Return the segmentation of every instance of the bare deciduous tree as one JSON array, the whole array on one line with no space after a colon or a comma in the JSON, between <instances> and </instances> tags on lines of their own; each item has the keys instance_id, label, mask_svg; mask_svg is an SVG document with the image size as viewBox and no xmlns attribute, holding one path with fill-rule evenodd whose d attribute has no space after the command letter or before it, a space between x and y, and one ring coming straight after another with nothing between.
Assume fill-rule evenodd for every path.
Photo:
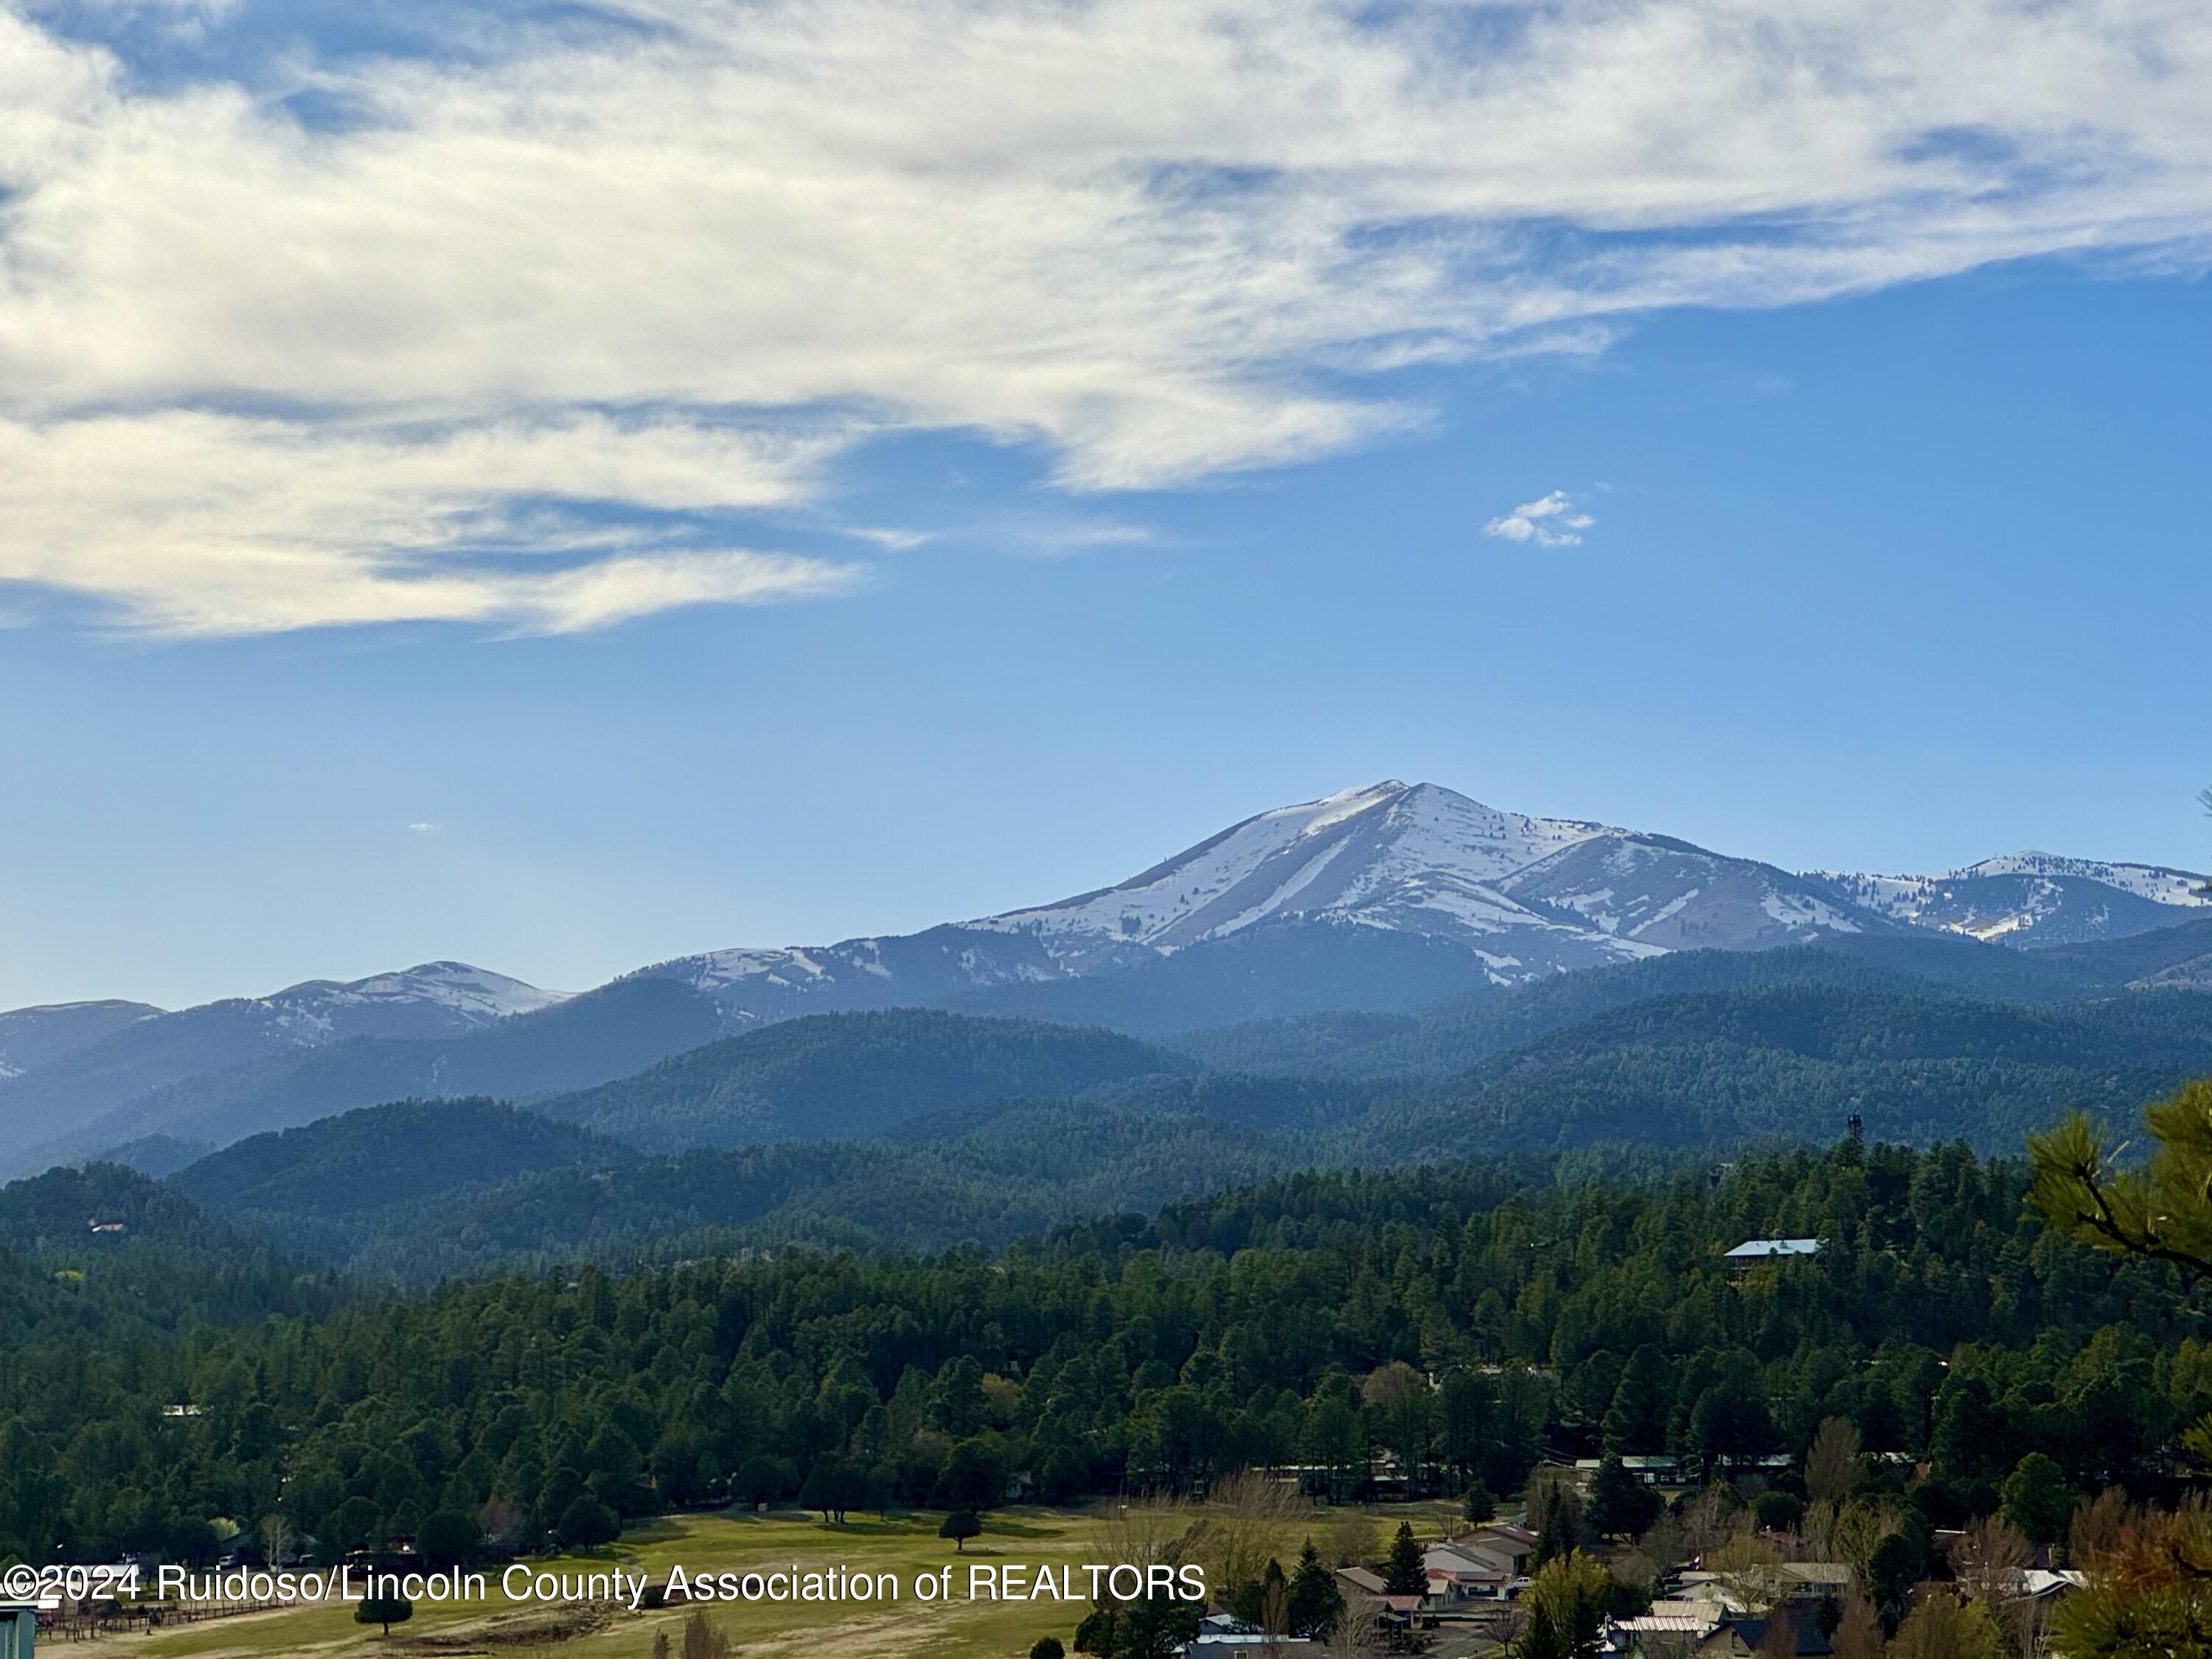
<instances>
[{"instance_id":1,"label":"bare deciduous tree","mask_svg":"<svg viewBox=\"0 0 2212 1659\"><path fill-rule=\"evenodd\" d=\"M1723 1487L1712 1486L1703 1492L1687 1506L1683 1516L1684 1540L1692 1555L1702 1559L1747 1528L1747 1517L1741 1508Z\"/></svg>"},{"instance_id":2,"label":"bare deciduous tree","mask_svg":"<svg viewBox=\"0 0 2212 1659\"><path fill-rule=\"evenodd\" d=\"M1901 1522L1898 1511L1888 1504L1856 1499L1837 1512L1831 1528L1831 1547L1834 1559L1851 1567L1858 1588L1863 1593L1869 1589L1872 1559L1882 1543L1899 1528Z\"/></svg>"},{"instance_id":3,"label":"bare deciduous tree","mask_svg":"<svg viewBox=\"0 0 2212 1659\"><path fill-rule=\"evenodd\" d=\"M1936 1591L1920 1602L1906 1618L1887 1650L1887 1659L2000 1659L2004 1644L1999 1626L1978 1604L1962 1602L1948 1591Z\"/></svg>"},{"instance_id":4,"label":"bare deciduous tree","mask_svg":"<svg viewBox=\"0 0 2212 1659\"><path fill-rule=\"evenodd\" d=\"M684 1622L681 1647L681 1659L730 1659L732 1647L728 1636L709 1620L703 1610L694 1609Z\"/></svg>"},{"instance_id":5,"label":"bare deciduous tree","mask_svg":"<svg viewBox=\"0 0 2212 1659\"><path fill-rule=\"evenodd\" d=\"M1884 1659L1885 1644L1880 1620L1870 1603L1856 1593L1844 1601L1839 1621L1831 1638L1837 1659Z\"/></svg>"},{"instance_id":6,"label":"bare deciduous tree","mask_svg":"<svg viewBox=\"0 0 2212 1659\"><path fill-rule=\"evenodd\" d=\"M2069 1565L2078 1566L2115 1548L2129 1520L2130 1510L2124 1493L2116 1486L2107 1486L2094 1499L2077 1508L2070 1525L2068 1545Z\"/></svg>"},{"instance_id":7,"label":"bare deciduous tree","mask_svg":"<svg viewBox=\"0 0 2212 1659\"><path fill-rule=\"evenodd\" d=\"M1815 1504L1826 1501L1840 1507L1856 1495L1863 1474L1861 1438L1856 1426L1848 1419L1832 1416L1820 1423L1808 1453L1805 1464L1805 1478L1809 1501Z\"/></svg>"},{"instance_id":8,"label":"bare deciduous tree","mask_svg":"<svg viewBox=\"0 0 2212 1659\"><path fill-rule=\"evenodd\" d=\"M1798 1659L1800 1650L1795 1622L1785 1605L1776 1608L1769 1617L1759 1643L1755 1650L1756 1659Z\"/></svg>"},{"instance_id":9,"label":"bare deciduous tree","mask_svg":"<svg viewBox=\"0 0 2212 1659\"><path fill-rule=\"evenodd\" d=\"M1289 1484L1249 1468L1216 1482L1202 1504L1197 1505L1187 1555L1206 1569L1207 1582L1225 1595L1262 1577L1269 1559L1280 1561L1294 1557L1303 1528L1311 1526L1314 1506Z\"/></svg>"},{"instance_id":10,"label":"bare deciduous tree","mask_svg":"<svg viewBox=\"0 0 2212 1659\"><path fill-rule=\"evenodd\" d=\"M2014 1652L2032 1654L2035 1606L2024 1596L2023 1574L2033 1559L2033 1549L2025 1534L2002 1515L1992 1515L1969 1526L1950 1551L1954 1576L1962 1591L2011 1634Z\"/></svg>"},{"instance_id":11,"label":"bare deciduous tree","mask_svg":"<svg viewBox=\"0 0 2212 1659\"><path fill-rule=\"evenodd\" d=\"M283 1566L291 1550L294 1538L294 1529L289 1519L281 1514L272 1513L264 1518L260 1524L259 1532L266 1561L270 1567Z\"/></svg>"}]
</instances>

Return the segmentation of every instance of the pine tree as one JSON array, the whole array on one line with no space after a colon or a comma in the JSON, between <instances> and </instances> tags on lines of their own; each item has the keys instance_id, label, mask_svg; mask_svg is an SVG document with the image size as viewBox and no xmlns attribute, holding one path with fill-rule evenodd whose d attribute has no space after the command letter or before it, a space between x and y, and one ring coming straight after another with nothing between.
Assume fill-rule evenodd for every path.
<instances>
[{"instance_id":1,"label":"pine tree","mask_svg":"<svg viewBox=\"0 0 2212 1659\"><path fill-rule=\"evenodd\" d=\"M1601 1535L1638 1535L1647 1530L1656 1518L1659 1504L1656 1497L1644 1488L1626 1469L1620 1456L1609 1453L1601 1462L1595 1479L1587 1519Z\"/></svg>"},{"instance_id":2,"label":"pine tree","mask_svg":"<svg viewBox=\"0 0 2212 1659\"><path fill-rule=\"evenodd\" d=\"M2079 1498L2059 1465L2045 1453L2032 1451L2022 1457L2002 1485L2002 1498L2004 1515L2034 1544L2051 1546L2063 1540Z\"/></svg>"},{"instance_id":3,"label":"pine tree","mask_svg":"<svg viewBox=\"0 0 2212 1659\"><path fill-rule=\"evenodd\" d=\"M1555 1560L1562 1559L1575 1547L1577 1529L1570 1513L1571 1508L1564 1493L1557 1495L1547 1507L1535 1546L1528 1559L1528 1570L1532 1575Z\"/></svg>"},{"instance_id":4,"label":"pine tree","mask_svg":"<svg viewBox=\"0 0 2212 1659\"><path fill-rule=\"evenodd\" d=\"M1632 1455L1660 1452L1665 1449L1667 1424L1670 1404L1671 1377L1668 1361L1658 1346L1647 1343L1637 1347L1623 1370L1603 1421L1602 1431L1607 1449Z\"/></svg>"},{"instance_id":5,"label":"pine tree","mask_svg":"<svg viewBox=\"0 0 2212 1659\"><path fill-rule=\"evenodd\" d=\"M1315 1638L1326 1635L1344 1613L1344 1601L1330 1570L1321 1559L1316 1546L1309 1537L1303 1545L1297 1565L1291 1579L1287 1615L1288 1634Z\"/></svg>"},{"instance_id":6,"label":"pine tree","mask_svg":"<svg viewBox=\"0 0 2212 1659\"><path fill-rule=\"evenodd\" d=\"M1401 1522L1394 1537L1382 1573L1385 1594L1395 1596L1426 1595L1427 1583L1423 1555L1408 1522Z\"/></svg>"}]
</instances>

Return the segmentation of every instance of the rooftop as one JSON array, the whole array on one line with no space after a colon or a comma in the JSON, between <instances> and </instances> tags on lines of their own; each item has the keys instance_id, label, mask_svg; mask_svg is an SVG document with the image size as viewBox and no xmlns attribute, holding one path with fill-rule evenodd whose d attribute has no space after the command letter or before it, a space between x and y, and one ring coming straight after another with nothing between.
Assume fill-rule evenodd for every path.
<instances>
[{"instance_id":1,"label":"rooftop","mask_svg":"<svg viewBox=\"0 0 2212 1659\"><path fill-rule=\"evenodd\" d=\"M1724 1260L1749 1261L1783 1257L1809 1256L1818 1254L1819 1240L1810 1237L1776 1237L1749 1240L1727 1251Z\"/></svg>"}]
</instances>

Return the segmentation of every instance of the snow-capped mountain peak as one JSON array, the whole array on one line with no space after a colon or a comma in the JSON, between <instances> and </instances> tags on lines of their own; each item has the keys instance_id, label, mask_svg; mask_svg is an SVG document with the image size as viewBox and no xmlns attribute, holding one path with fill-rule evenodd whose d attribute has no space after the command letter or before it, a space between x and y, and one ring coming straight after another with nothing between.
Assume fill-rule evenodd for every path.
<instances>
[{"instance_id":1,"label":"snow-capped mountain peak","mask_svg":"<svg viewBox=\"0 0 2212 1659\"><path fill-rule=\"evenodd\" d=\"M2026 850L1933 875L1824 874L1816 878L1841 896L1901 923L2011 944L2067 944L2136 933L2176 924L2189 912L2212 907L2206 876L2171 867L2081 859Z\"/></svg>"},{"instance_id":2,"label":"snow-capped mountain peak","mask_svg":"<svg viewBox=\"0 0 2212 1659\"><path fill-rule=\"evenodd\" d=\"M1500 810L1438 785L1389 780L1256 813L1120 882L1064 898L902 935L860 938L821 946L722 950L661 963L640 974L678 980L714 998L732 1028L817 1011L1030 998L1038 987L1137 974L1176 961L1177 983L1256 981L1266 961L1300 963L1293 999L1340 995L1346 1006L1376 994L1361 978L1376 962L1423 963L1421 984L1440 983L1458 973L1504 983L1684 949L1758 949L1832 936L1938 927L2016 944L2111 936L2169 924L2179 907L2206 903L2191 872L2021 853L1940 877L1805 876L1660 834Z\"/></svg>"},{"instance_id":3,"label":"snow-capped mountain peak","mask_svg":"<svg viewBox=\"0 0 2212 1659\"><path fill-rule=\"evenodd\" d=\"M2212 907L2205 875L2175 869L2134 863L2092 860L2035 851L2024 851L1985 860L1950 874L1950 878L1961 879L2007 876L2057 877L2091 880L2156 903L2185 908Z\"/></svg>"},{"instance_id":4,"label":"snow-capped mountain peak","mask_svg":"<svg viewBox=\"0 0 2212 1659\"><path fill-rule=\"evenodd\" d=\"M544 990L519 980L466 963L449 960L428 963L349 982L311 981L290 987L264 1000L270 1003L306 1011L409 1004L426 1005L446 1009L465 1018L489 1020L539 1010L562 1000L566 994Z\"/></svg>"},{"instance_id":5,"label":"snow-capped mountain peak","mask_svg":"<svg viewBox=\"0 0 2212 1659\"><path fill-rule=\"evenodd\" d=\"M1439 786L1391 780L1256 815L1120 884L1051 904L985 917L965 925L981 930L1035 933L1057 958L1080 956L1091 945L1139 945L1163 953L1233 933L1271 918L1325 915L1348 921L1380 923L1380 910L1434 911L1436 925L1487 933L1506 927L1550 925L1489 885L1573 844L1608 832L1599 824L1503 812Z\"/></svg>"},{"instance_id":6,"label":"snow-capped mountain peak","mask_svg":"<svg viewBox=\"0 0 2212 1659\"><path fill-rule=\"evenodd\" d=\"M1698 946L1748 948L1893 925L1782 870L1671 840L1583 820L1535 817L1495 808L1438 785L1388 780L1255 814L1119 883L1063 899L897 937L854 939L826 946L721 950L662 963L641 973L678 980L716 999L733 1025L829 1009L957 1000L988 989L1134 972L1204 947L1247 946L1264 953L1279 939L1335 961L1359 956L1357 937L1397 936L1432 963L1456 957L1468 976L1506 982Z\"/></svg>"}]
</instances>

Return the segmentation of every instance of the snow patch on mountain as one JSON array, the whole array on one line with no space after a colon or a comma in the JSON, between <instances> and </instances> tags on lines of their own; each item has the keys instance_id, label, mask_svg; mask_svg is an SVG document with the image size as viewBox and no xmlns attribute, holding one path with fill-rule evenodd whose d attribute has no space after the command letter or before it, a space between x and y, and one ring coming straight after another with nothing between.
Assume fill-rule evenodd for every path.
<instances>
[{"instance_id":1,"label":"snow patch on mountain","mask_svg":"<svg viewBox=\"0 0 2212 1659\"><path fill-rule=\"evenodd\" d=\"M1491 884L1578 842L1607 832L1601 824L1505 813L1433 785L1407 786L1395 779L1256 815L1123 883L1051 904L982 918L963 925L978 930L1033 933L1055 958L1076 963L1097 944L1138 945L1164 954L1231 934L1267 920L1296 915L1479 934L1528 927L1559 927L1494 890Z\"/></svg>"},{"instance_id":2,"label":"snow patch on mountain","mask_svg":"<svg viewBox=\"0 0 2212 1659\"><path fill-rule=\"evenodd\" d=\"M2092 881L2154 902L2185 908L2212 908L2206 875L2166 867L2084 860L2033 851L2025 851L1992 858L1951 873L1950 879L2016 875L2069 878Z\"/></svg>"},{"instance_id":3,"label":"snow patch on mountain","mask_svg":"<svg viewBox=\"0 0 2212 1659\"><path fill-rule=\"evenodd\" d=\"M1922 876L1824 872L1814 876L1843 899L1901 923L2008 945L2064 943L2130 935L2178 924L2186 914L2212 907L2206 876L2169 867L2082 859L2031 851L1998 856L1939 874Z\"/></svg>"},{"instance_id":4,"label":"snow patch on mountain","mask_svg":"<svg viewBox=\"0 0 2212 1659\"><path fill-rule=\"evenodd\" d=\"M419 1009L441 1011L465 1027L539 1010L562 1000L567 994L545 990L511 977L456 961L438 961L349 982L310 980L258 1000L279 1024L307 1045L327 1042L361 1022L360 1015L378 1016Z\"/></svg>"},{"instance_id":5,"label":"snow patch on mountain","mask_svg":"<svg viewBox=\"0 0 2212 1659\"><path fill-rule=\"evenodd\" d=\"M0 1012L0 1080L22 1076L140 1021L161 1016L164 1011L149 1005L116 999L36 1006Z\"/></svg>"}]
</instances>

